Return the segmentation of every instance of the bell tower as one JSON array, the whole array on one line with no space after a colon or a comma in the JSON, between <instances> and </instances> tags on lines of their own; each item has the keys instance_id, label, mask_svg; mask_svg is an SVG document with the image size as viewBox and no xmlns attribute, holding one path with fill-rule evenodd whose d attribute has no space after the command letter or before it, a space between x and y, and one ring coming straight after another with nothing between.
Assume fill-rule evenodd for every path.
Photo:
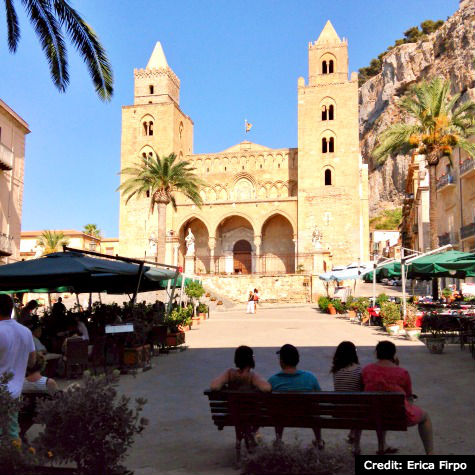
<instances>
[{"instance_id":1,"label":"bell tower","mask_svg":"<svg viewBox=\"0 0 475 475\"><path fill-rule=\"evenodd\" d=\"M312 233L316 227L321 234L323 246L334 253L333 264L348 264L360 258L368 260L367 197L367 166L362 163L359 149L358 84L357 73L352 73L348 79L348 44L346 39L340 39L331 22L327 21L317 40L308 44L308 82L301 76L298 81L298 253L313 252Z\"/></svg>"},{"instance_id":2,"label":"bell tower","mask_svg":"<svg viewBox=\"0 0 475 475\"><path fill-rule=\"evenodd\" d=\"M180 108L180 80L168 64L161 43L157 42L145 69L134 69L134 105L122 106L121 169L137 165L144 158L159 156L160 157L175 153L179 160L193 152L193 121ZM119 238L120 254L131 257L143 257L145 253L150 258L157 258L159 262L172 262L172 257L166 254L165 237L171 226L171 213L167 212L166 220L161 220L161 229L159 229L157 211L153 215L149 215L150 197L133 198L125 205L125 198L120 194L120 217ZM121 183L128 177L121 175Z\"/></svg>"}]
</instances>

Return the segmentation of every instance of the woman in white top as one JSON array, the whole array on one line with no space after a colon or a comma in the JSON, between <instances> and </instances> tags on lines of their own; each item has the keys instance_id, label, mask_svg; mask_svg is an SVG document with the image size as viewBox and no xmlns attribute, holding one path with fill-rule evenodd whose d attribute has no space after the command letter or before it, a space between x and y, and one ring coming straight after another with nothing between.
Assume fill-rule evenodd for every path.
<instances>
[{"instance_id":1,"label":"woman in white top","mask_svg":"<svg viewBox=\"0 0 475 475\"><path fill-rule=\"evenodd\" d=\"M254 308L255 310L254 299L254 295L252 289L249 293L247 305L246 313L249 313L254 314L255 313Z\"/></svg>"},{"instance_id":2,"label":"woman in white top","mask_svg":"<svg viewBox=\"0 0 475 475\"><path fill-rule=\"evenodd\" d=\"M46 377L41 375L46 363L44 356L40 353L37 353L36 361L33 366L27 369L22 391L23 393L34 392L42 392L53 393L58 390L58 386L55 380Z\"/></svg>"}]
</instances>

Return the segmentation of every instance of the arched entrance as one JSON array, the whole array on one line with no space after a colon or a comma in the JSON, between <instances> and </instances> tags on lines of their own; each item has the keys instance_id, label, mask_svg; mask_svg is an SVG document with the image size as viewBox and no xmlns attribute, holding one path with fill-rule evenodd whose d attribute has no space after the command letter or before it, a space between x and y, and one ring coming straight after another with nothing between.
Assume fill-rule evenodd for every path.
<instances>
[{"instance_id":1,"label":"arched entrance","mask_svg":"<svg viewBox=\"0 0 475 475\"><path fill-rule=\"evenodd\" d=\"M193 217L183 223L178 232L179 243L178 256L178 265L185 267L186 250L185 237L190 229L195 239L195 251L194 255L190 257L194 263L193 267L196 274L205 274L210 272L210 267L209 233L206 224L198 218Z\"/></svg>"},{"instance_id":2,"label":"arched entrance","mask_svg":"<svg viewBox=\"0 0 475 475\"><path fill-rule=\"evenodd\" d=\"M234 273L239 274L248 274L252 272L252 248L250 243L246 240L239 240L234 244L233 251L233 263Z\"/></svg>"},{"instance_id":3,"label":"arched entrance","mask_svg":"<svg viewBox=\"0 0 475 475\"><path fill-rule=\"evenodd\" d=\"M275 214L266 220L262 227L261 268L262 272L269 273L295 273L295 247L293 239L293 227L289 220L284 216L280 214Z\"/></svg>"}]
</instances>

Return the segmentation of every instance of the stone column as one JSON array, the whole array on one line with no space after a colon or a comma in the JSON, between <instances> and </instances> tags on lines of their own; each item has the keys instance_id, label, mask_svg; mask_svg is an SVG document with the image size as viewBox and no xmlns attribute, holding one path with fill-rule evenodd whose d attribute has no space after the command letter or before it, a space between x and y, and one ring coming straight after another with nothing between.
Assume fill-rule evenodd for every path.
<instances>
[{"instance_id":1,"label":"stone column","mask_svg":"<svg viewBox=\"0 0 475 475\"><path fill-rule=\"evenodd\" d=\"M215 252L216 242L216 238L214 237L209 237L208 244L208 245L210 249L210 255L209 272L212 274L216 273L215 272L215 262L214 258Z\"/></svg>"},{"instance_id":2,"label":"stone column","mask_svg":"<svg viewBox=\"0 0 475 475\"><path fill-rule=\"evenodd\" d=\"M252 257L252 272L255 273L261 273L263 268L263 266L261 260L261 253L262 237L257 235L255 235L253 240L255 248L255 252L253 256Z\"/></svg>"},{"instance_id":3,"label":"stone column","mask_svg":"<svg viewBox=\"0 0 475 475\"><path fill-rule=\"evenodd\" d=\"M293 236L294 248L294 273L296 273L298 269L298 240L296 235Z\"/></svg>"}]
</instances>

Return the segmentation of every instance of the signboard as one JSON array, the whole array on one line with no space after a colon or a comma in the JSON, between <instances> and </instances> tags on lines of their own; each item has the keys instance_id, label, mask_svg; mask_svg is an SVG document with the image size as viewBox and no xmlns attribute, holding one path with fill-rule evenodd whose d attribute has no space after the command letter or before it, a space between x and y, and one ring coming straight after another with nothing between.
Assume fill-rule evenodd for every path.
<instances>
[{"instance_id":1,"label":"signboard","mask_svg":"<svg viewBox=\"0 0 475 475\"><path fill-rule=\"evenodd\" d=\"M107 325L105 327L105 333L108 334L132 332L134 331L134 328L133 323L126 323L128 324Z\"/></svg>"}]
</instances>

